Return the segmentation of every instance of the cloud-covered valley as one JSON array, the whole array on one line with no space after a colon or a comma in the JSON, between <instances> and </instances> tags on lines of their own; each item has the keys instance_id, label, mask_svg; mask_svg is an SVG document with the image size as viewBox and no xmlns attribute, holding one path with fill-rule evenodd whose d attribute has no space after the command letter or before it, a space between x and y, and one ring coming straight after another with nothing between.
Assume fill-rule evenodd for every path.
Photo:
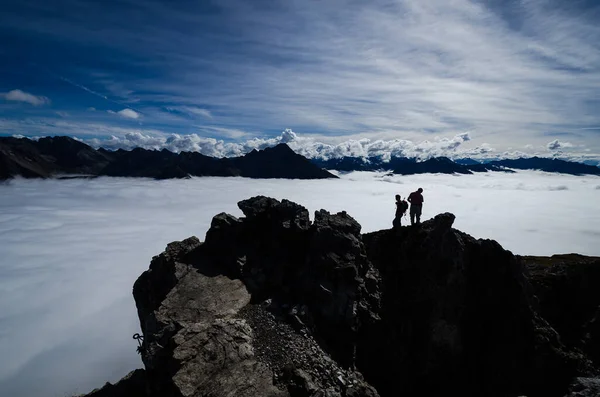
<instances>
[{"instance_id":1,"label":"cloud-covered valley","mask_svg":"<svg viewBox=\"0 0 600 397\"><path fill-rule=\"evenodd\" d=\"M600 178L545 174L540 172L519 172L514 174L391 176L375 173L350 173L337 180L289 181L215 177L159 181L140 179L101 178L93 180L16 180L0 185L0 258L0 380L0 395L15 397L56 397L86 392L108 381L116 381L129 370L142 366L131 337L139 328L131 290L134 281L148 266L153 255L160 253L169 242L195 235L203 239L213 215L225 211L240 217L237 201L259 194L293 200L307 207L311 213L322 208L334 212L345 210L360 222L365 232L391 227L395 193L405 196L418 187L425 189L424 219L449 210L457 216L455 227L479 238L494 238L513 253L546 255L571 252L599 256L600 212L598 206Z\"/></svg>"}]
</instances>

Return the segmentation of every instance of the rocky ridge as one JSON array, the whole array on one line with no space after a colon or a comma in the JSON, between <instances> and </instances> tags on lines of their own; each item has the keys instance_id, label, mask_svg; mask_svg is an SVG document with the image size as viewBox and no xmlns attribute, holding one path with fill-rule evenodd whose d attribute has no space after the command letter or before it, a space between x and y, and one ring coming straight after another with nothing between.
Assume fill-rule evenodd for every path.
<instances>
[{"instance_id":1,"label":"rocky ridge","mask_svg":"<svg viewBox=\"0 0 600 397\"><path fill-rule=\"evenodd\" d=\"M238 176L256 178L320 179L337 177L313 164L307 159L291 150L285 143L259 151L255 150L243 156L231 158L217 158L206 156L196 152L173 153L165 149L160 151L139 148L129 151L124 150L110 151L103 149L96 150L82 142L66 136L57 136L31 140L26 138L0 137L0 180L21 176L26 178L75 177L115 176L122 177L146 177L159 179L182 178L193 176Z\"/></svg>"},{"instance_id":2,"label":"rocky ridge","mask_svg":"<svg viewBox=\"0 0 600 397\"><path fill-rule=\"evenodd\" d=\"M333 214L320 209L311 223L307 209L297 204L260 196L239 202L242 218L223 213L216 215L203 243L195 237L169 244L163 253L153 258L149 269L137 279L133 291L144 339L140 351L144 367L118 383L93 392L89 396L311 396L315 397L424 395L503 396L592 396L598 388L596 347L599 340L597 313L591 307L583 311L574 336L565 337L569 325L558 322L546 302L552 302L554 273L534 274L531 258L516 257L492 240L478 240L453 228L454 214L441 214L417 227L360 234L361 226L345 212ZM556 314L568 310L567 306L556 308ZM573 342L584 337L585 343Z\"/></svg>"},{"instance_id":3,"label":"rocky ridge","mask_svg":"<svg viewBox=\"0 0 600 397\"><path fill-rule=\"evenodd\" d=\"M415 158L397 157L393 156L389 159L385 159L380 156L364 157L347 157L324 159L313 158L311 161L322 168L346 172L355 171L390 171L396 174L408 175L413 174L435 173L454 174L468 174L491 171L512 173L514 169L525 170L534 170L575 175L600 175L600 170L598 166L571 161L562 160L553 158L542 158L538 157L483 161L479 161L468 158L452 160L446 157L434 157L420 162Z\"/></svg>"}]
</instances>

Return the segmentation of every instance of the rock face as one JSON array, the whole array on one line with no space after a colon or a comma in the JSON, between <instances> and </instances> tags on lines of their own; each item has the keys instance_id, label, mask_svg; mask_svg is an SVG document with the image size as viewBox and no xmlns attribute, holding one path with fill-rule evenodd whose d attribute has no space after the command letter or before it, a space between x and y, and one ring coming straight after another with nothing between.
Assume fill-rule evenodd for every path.
<instances>
[{"instance_id":1,"label":"rock face","mask_svg":"<svg viewBox=\"0 0 600 397\"><path fill-rule=\"evenodd\" d=\"M533 287L539 303L539 312L552 326L560 334L562 342L571 348L585 351L598 367L600 364L600 290L598 286L600 282L600 258L592 258L574 254L568 255L555 255L549 258L528 256L519 258L526 268L528 277Z\"/></svg>"},{"instance_id":2,"label":"rock face","mask_svg":"<svg viewBox=\"0 0 600 397\"><path fill-rule=\"evenodd\" d=\"M203 244L196 237L170 244L164 253L154 258L149 269L135 283L134 292L144 338L142 353L151 396L298 396L307 395L348 396L377 396L377 392L353 369L358 327L368 319L373 304L377 304L377 283L360 238L360 225L346 214L332 215L324 211L319 212L312 226L306 208L285 200L281 202L264 197L257 197L238 203L246 217L241 220L226 214L216 215ZM373 277L371 291L365 282L366 277Z\"/></svg>"},{"instance_id":3,"label":"rock face","mask_svg":"<svg viewBox=\"0 0 600 397\"><path fill-rule=\"evenodd\" d=\"M114 385L107 382L102 388L93 390L84 397L148 397L147 390L147 385L146 374L144 370L140 369L133 371L127 375Z\"/></svg>"},{"instance_id":4,"label":"rock face","mask_svg":"<svg viewBox=\"0 0 600 397\"><path fill-rule=\"evenodd\" d=\"M546 321L543 299L538 302L522 261L491 240L478 240L452 228L454 215L442 214L416 228L408 227L360 235L360 226L349 214L317 211L312 223L304 206L261 196L239 202L242 218L223 213L216 215L203 243L195 237L169 244L135 283L133 291L144 339L140 350L144 367L144 387L138 386L139 396L287 396L338 397L418 395L427 396L457 395L470 396L592 396L598 385L595 368L587 356L598 333L595 319L582 320L580 333L585 331L587 344L577 346L561 338L561 324Z\"/></svg>"},{"instance_id":5,"label":"rock face","mask_svg":"<svg viewBox=\"0 0 600 397\"><path fill-rule=\"evenodd\" d=\"M192 152L173 153L165 149L160 151L137 148L131 151L119 150L113 152L102 149L96 150L85 144L69 137L49 137L36 140L0 137L0 180L18 176L29 178L45 178L60 174L83 174L96 176L148 177L157 179L182 178L190 176L240 176L254 178L320 179L337 177L313 164L307 159L291 150L285 143L259 151L254 150L246 155L234 158L215 158Z\"/></svg>"},{"instance_id":6,"label":"rock face","mask_svg":"<svg viewBox=\"0 0 600 397\"><path fill-rule=\"evenodd\" d=\"M589 362L581 355L565 348L555 330L535 311L535 297L521 265L513 255L492 240L477 240L452 228L453 214L441 214L423 224L420 229L403 228L399 232L381 231L363 236L370 259L381 274L383 292L382 323L370 332L359 361L366 376L382 395L393 395L393 389L409 394L440 395L445 391L465 395L508 396L513 395L542 396L563 395L575 374L589 372ZM393 366L372 363L395 362ZM391 388L389 379L399 379Z\"/></svg>"}]
</instances>

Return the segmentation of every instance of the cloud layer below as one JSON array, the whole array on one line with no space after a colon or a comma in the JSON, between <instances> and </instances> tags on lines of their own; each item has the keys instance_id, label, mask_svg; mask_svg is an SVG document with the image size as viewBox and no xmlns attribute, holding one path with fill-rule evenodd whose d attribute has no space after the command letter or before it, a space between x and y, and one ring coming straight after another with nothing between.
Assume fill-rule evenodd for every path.
<instances>
[{"instance_id":1,"label":"cloud layer below","mask_svg":"<svg viewBox=\"0 0 600 397\"><path fill-rule=\"evenodd\" d=\"M160 253L169 242L195 235L203 240L213 215L224 211L240 217L236 202L258 194L290 199L307 207L311 213L322 208L334 212L345 210L360 222L365 232L391 227L395 194L407 195L418 187L423 187L425 196L424 219L449 210L457 216L455 227L479 238L493 238L515 253L545 255L574 252L599 256L600 210L597 206L600 182L599 177L577 177L530 172L513 174L487 174L463 176L429 175L401 177L374 173L352 173L334 181L251 180L240 178L200 178L160 181L140 179L101 178L94 180L15 180L0 187L0 358L0 395L15 397L58 397L86 392L109 381L116 381L130 370L142 366L131 334L140 331L131 291L132 283L148 266L153 255Z\"/></svg>"}]
</instances>

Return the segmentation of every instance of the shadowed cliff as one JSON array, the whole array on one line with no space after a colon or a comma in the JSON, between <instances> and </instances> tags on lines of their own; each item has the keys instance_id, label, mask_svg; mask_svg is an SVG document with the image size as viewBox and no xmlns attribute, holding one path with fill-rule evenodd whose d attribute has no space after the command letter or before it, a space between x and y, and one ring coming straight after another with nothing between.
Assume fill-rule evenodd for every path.
<instances>
[{"instance_id":1,"label":"shadowed cliff","mask_svg":"<svg viewBox=\"0 0 600 397\"><path fill-rule=\"evenodd\" d=\"M245 217L239 218L223 213L215 216L203 243L195 237L169 244L165 252L153 258L150 268L136 280L133 291L144 339L139 351L145 368L114 386L108 385L91 396L118 396L127 391L133 396L387 396L408 395L441 396L452 394L468 396L592 396L599 384L596 369L598 338L596 323L597 294L588 289L572 302L584 302L587 296L595 299L570 323L560 319L572 306L555 303L556 288L574 293L581 281L575 276L567 283L555 282L551 272L534 275L531 271L543 258L521 258L505 250L496 241L476 239L453 228L454 214L441 214L419 226L361 234L359 225L349 214L317 211L312 222L306 209L296 203L259 196L238 203Z\"/></svg>"}]
</instances>

